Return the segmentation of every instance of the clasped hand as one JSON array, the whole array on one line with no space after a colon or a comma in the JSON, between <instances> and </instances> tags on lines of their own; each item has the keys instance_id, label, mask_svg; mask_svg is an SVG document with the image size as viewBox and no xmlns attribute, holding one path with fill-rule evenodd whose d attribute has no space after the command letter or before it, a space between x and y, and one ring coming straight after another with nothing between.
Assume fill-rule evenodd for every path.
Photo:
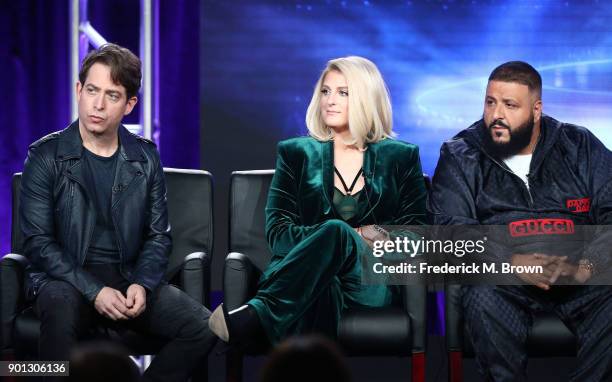
<instances>
[{"instance_id":1,"label":"clasped hand","mask_svg":"<svg viewBox=\"0 0 612 382\"><path fill-rule=\"evenodd\" d=\"M102 315L113 320L124 320L137 317L146 309L146 291L141 285L135 284L131 284L128 288L125 296L119 291L113 288L107 287L103 287L96 297L94 304L96 310Z\"/></svg>"},{"instance_id":2,"label":"clasped hand","mask_svg":"<svg viewBox=\"0 0 612 382\"><path fill-rule=\"evenodd\" d=\"M389 233L380 227L375 225L368 225L366 226L362 226L355 229L362 238L371 249L374 245L374 241L384 241L389 240Z\"/></svg>"},{"instance_id":3,"label":"clasped hand","mask_svg":"<svg viewBox=\"0 0 612 382\"><path fill-rule=\"evenodd\" d=\"M516 254L512 256L511 264L514 266L540 266L544 269L542 273L518 273L517 276L528 284L534 285L544 290L549 290L551 285L555 284L561 277L568 277L579 283L585 283L591 276L589 271L567 261L568 257L542 254L538 253L532 254Z\"/></svg>"}]
</instances>

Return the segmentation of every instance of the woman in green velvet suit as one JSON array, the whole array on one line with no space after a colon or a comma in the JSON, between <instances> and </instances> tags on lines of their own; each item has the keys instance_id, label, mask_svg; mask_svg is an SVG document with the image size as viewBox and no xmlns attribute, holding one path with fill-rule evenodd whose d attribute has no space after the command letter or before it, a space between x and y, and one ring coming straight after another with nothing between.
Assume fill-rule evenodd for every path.
<instances>
[{"instance_id":1,"label":"woman in green velvet suit","mask_svg":"<svg viewBox=\"0 0 612 382\"><path fill-rule=\"evenodd\" d=\"M383 306L391 303L393 297L392 288L384 285L363 285L361 261L375 233L382 232L372 228L378 225L412 225L424 223L426 193L417 146L393 139L391 106L386 86L376 66L368 60L360 57L346 57L329 61L317 84L307 113L306 122L310 136L279 142L276 169L269 193L266 211L266 234L273 256L259 283L258 293L245 305L231 312L218 308L211 317L209 323L212 330L224 341L240 342L262 330L273 344L289 335L310 331L323 332L334 337L344 309L354 306Z\"/></svg>"}]
</instances>

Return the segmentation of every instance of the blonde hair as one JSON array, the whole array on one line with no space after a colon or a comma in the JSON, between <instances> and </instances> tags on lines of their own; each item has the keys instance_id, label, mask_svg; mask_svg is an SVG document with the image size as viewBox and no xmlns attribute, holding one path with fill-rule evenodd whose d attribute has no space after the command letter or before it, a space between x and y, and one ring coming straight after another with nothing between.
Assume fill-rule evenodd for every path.
<instances>
[{"instance_id":1,"label":"blonde hair","mask_svg":"<svg viewBox=\"0 0 612 382\"><path fill-rule=\"evenodd\" d=\"M364 148L365 143L372 143L396 135L392 130L392 111L389 93L386 85L376 65L368 59L356 56L350 56L331 60L327 64L315 86L312 98L306 114L306 124L310 135L319 141L327 141L333 138L333 132L324 122L320 107L321 89L325 76L331 71L337 71L345 77L348 87L348 126L353 140L345 143L355 145L359 148Z\"/></svg>"}]
</instances>

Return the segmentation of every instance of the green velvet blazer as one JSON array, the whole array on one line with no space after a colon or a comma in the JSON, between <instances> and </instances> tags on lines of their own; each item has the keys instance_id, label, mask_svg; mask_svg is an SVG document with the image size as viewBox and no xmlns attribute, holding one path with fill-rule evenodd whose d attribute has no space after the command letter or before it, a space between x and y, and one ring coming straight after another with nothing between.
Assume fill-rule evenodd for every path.
<instances>
[{"instance_id":1,"label":"green velvet blazer","mask_svg":"<svg viewBox=\"0 0 612 382\"><path fill-rule=\"evenodd\" d=\"M330 219L340 219L332 205L334 184L333 141L322 142L310 137L302 137L281 141L278 145L276 168L269 193L266 209L266 236L274 257L283 257L295 246L304 239L323 222ZM425 223L425 214L426 192L417 146L393 139L385 139L379 142L368 144L364 156L363 171L368 202L367 211L356 224L360 226L373 224L386 225L416 225Z\"/></svg>"}]
</instances>

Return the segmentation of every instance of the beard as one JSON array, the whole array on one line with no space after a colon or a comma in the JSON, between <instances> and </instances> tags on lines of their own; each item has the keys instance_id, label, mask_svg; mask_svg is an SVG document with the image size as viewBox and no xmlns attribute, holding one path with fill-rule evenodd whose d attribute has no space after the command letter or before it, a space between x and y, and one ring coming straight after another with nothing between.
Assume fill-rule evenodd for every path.
<instances>
[{"instance_id":1,"label":"beard","mask_svg":"<svg viewBox=\"0 0 612 382\"><path fill-rule=\"evenodd\" d=\"M510 126L499 120L492 121L492 123L485 127L486 131L485 135L484 144L486 150L494 156L503 159L517 154L529 145L533 133L534 125L534 117L533 113L530 113L529 119L515 129L511 129ZM493 140L492 133L493 135L492 127L497 125L508 129L509 138L508 142L497 142Z\"/></svg>"}]
</instances>

